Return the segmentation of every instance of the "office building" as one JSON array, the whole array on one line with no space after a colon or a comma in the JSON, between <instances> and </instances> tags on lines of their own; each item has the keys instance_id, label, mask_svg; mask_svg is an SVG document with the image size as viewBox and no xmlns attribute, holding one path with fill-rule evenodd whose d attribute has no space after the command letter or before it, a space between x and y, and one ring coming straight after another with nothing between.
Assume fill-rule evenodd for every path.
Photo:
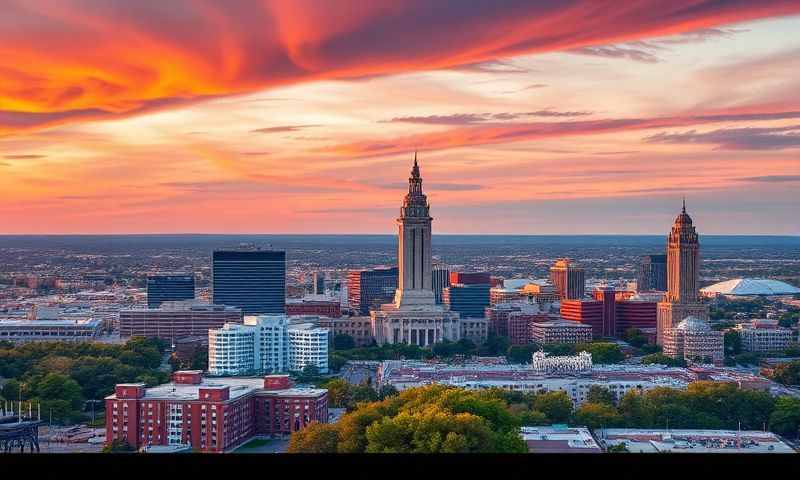
<instances>
[{"instance_id":1,"label":"office building","mask_svg":"<svg viewBox=\"0 0 800 480\"><path fill-rule=\"evenodd\" d=\"M686 213L685 200L682 211L676 218L668 238L667 253L667 292L662 302L657 303L657 342L660 346L663 342L664 332L673 328L684 319L690 316L703 320L708 320L708 306L702 303L699 298L698 282L700 261L699 252L699 238L690 216Z\"/></svg>"},{"instance_id":2,"label":"office building","mask_svg":"<svg viewBox=\"0 0 800 480\"><path fill-rule=\"evenodd\" d=\"M560 299L581 299L584 297L585 283L585 274L584 269L570 259L566 258L561 258L556 261L554 265L550 268L550 280L559 296Z\"/></svg>"},{"instance_id":3,"label":"office building","mask_svg":"<svg viewBox=\"0 0 800 480\"><path fill-rule=\"evenodd\" d=\"M609 337L622 337L629 328L645 329L656 328L656 302L641 300L637 294L626 300L621 298L625 297L611 287L601 286L592 291L593 299L571 300L561 300L560 305L561 317L566 320L583 323L592 326L594 338Z\"/></svg>"},{"instance_id":4,"label":"office building","mask_svg":"<svg viewBox=\"0 0 800 480\"><path fill-rule=\"evenodd\" d=\"M570 344L592 342L592 326L572 321L560 320L550 320L543 322L535 322L530 325L531 339L532 342L540 345L556 343L565 343Z\"/></svg>"},{"instance_id":5,"label":"office building","mask_svg":"<svg viewBox=\"0 0 800 480\"><path fill-rule=\"evenodd\" d=\"M348 272L347 280L348 292L348 301L351 308L357 315L368 315L371 308L377 308L382 304L392 301L394 295L398 285L398 275L399 271L397 267L368 270L357 270Z\"/></svg>"},{"instance_id":6,"label":"office building","mask_svg":"<svg viewBox=\"0 0 800 480\"><path fill-rule=\"evenodd\" d=\"M164 301L175 301L190 300L195 298L195 279L193 274L175 274L173 275L149 275L147 279L147 304L148 308L153 309L158 308Z\"/></svg>"},{"instance_id":7,"label":"office building","mask_svg":"<svg viewBox=\"0 0 800 480\"><path fill-rule=\"evenodd\" d=\"M284 251L243 248L235 250L217 250L213 252L212 265L212 303L241 308L245 315L274 314L285 314L286 284L286 255Z\"/></svg>"},{"instance_id":8,"label":"office building","mask_svg":"<svg viewBox=\"0 0 800 480\"><path fill-rule=\"evenodd\" d=\"M398 284L393 303L382 304L379 309L371 310L372 329L377 343L381 345L385 343L402 343L429 346L443 340L458 341L461 337L461 325L458 313L451 311L448 306L436 304L432 283L433 278L432 269L431 241L432 235L432 218L430 214L430 206L423 191L420 173L415 154L414 163L409 180L409 187L398 218ZM486 302L488 305L488 284L486 290Z\"/></svg>"},{"instance_id":9,"label":"office building","mask_svg":"<svg viewBox=\"0 0 800 480\"><path fill-rule=\"evenodd\" d=\"M368 346L374 344L374 337L372 331L372 324L370 316L356 316L352 317L330 318L323 317L319 318L318 325L329 330L331 338L341 334L352 337L357 347Z\"/></svg>"},{"instance_id":10,"label":"office building","mask_svg":"<svg viewBox=\"0 0 800 480\"><path fill-rule=\"evenodd\" d=\"M521 289L504 287L491 287L489 296L490 305L495 305L503 303L507 303L524 300L526 298Z\"/></svg>"},{"instance_id":11,"label":"office building","mask_svg":"<svg viewBox=\"0 0 800 480\"><path fill-rule=\"evenodd\" d=\"M670 357L683 359L691 363L712 363L716 365L722 365L724 356L723 332L712 330L707 321L689 315L676 326L665 331L663 335L663 353Z\"/></svg>"},{"instance_id":12,"label":"office building","mask_svg":"<svg viewBox=\"0 0 800 480\"><path fill-rule=\"evenodd\" d=\"M485 310L490 304L491 277L488 273L478 272L451 272L450 277L450 286L443 290L443 302L451 311L459 314L461 318L484 318Z\"/></svg>"},{"instance_id":13,"label":"office building","mask_svg":"<svg viewBox=\"0 0 800 480\"><path fill-rule=\"evenodd\" d=\"M450 272L449 268L443 265L434 265L432 268L432 286L434 293L435 301L438 305L443 303L443 289L450 286Z\"/></svg>"},{"instance_id":14,"label":"office building","mask_svg":"<svg viewBox=\"0 0 800 480\"><path fill-rule=\"evenodd\" d=\"M554 285L549 282L532 282L525 285L522 290L524 296L540 305L551 304L560 301L560 296Z\"/></svg>"},{"instance_id":15,"label":"office building","mask_svg":"<svg viewBox=\"0 0 800 480\"><path fill-rule=\"evenodd\" d=\"M243 325L227 324L220 328L208 331L209 345L209 374L222 376L227 375L246 375L268 373L280 373L290 371L299 371L308 365L315 365L321 373L327 373L328 367L329 330L310 323L292 324L287 316L283 315L246 316Z\"/></svg>"},{"instance_id":16,"label":"office building","mask_svg":"<svg viewBox=\"0 0 800 480\"><path fill-rule=\"evenodd\" d=\"M321 271L314 271L312 278L312 293L315 295L321 295L325 294L325 273Z\"/></svg>"},{"instance_id":17,"label":"office building","mask_svg":"<svg viewBox=\"0 0 800 480\"><path fill-rule=\"evenodd\" d=\"M461 338L469 340L478 345L482 344L488 339L489 325L489 320L485 318L467 318L465 319L461 319Z\"/></svg>"},{"instance_id":18,"label":"office building","mask_svg":"<svg viewBox=\"0 0 800 480\"><path fill-rule=\"evenodd\" d=\"M647 255L642 257L637 272L637 291L667 291L667 256L662 254L660 255Z\"/></svg>"},{"instance_id":19,"label":"office building","mask_svg":"<svg viewBox=\"0 0 800 480\"><path fill-rule=\"evenodd\" d=\"M333 318L337 318L341 316L341 303L339 299L329 297L322 295L312 295L297 299L286 299L286 315L290 316L299 315L312 315L323 316Z\"/></svg>"},{"instance_id":20,"label":"office building","mask_svg":"<svg viewBox=\"0 0 800 480\"><path fill-rule=\"evenodd\" d=\"M120 337L127 338L135 336L146 337L156 337L171 341L183 337L201 336L206 337L209 329L218 328L227 323L242 323L243 314L241 309L229 306L210 304L195 300L176 302L163 302L160 308L152 309L124 309L119 312Z\"/></svg>"},{"instance_id":21,"label":"office building","mask_svg":"<svg viewBox=\"0 0 800 480\"><path fill-rule=\"evenodd\" d=\"M508 325L508 337L511 345L527 345L533 342L533 325L536 323L546 322L552 320L546 312L540 311L534 304L523 310L510 312L507 319Z\"/></svg>"},{"instance_id":22,"label":"office building","mask_svg":"<svg viewBox=\"0 0 800 480\"><path fill-rule=\"evenodd\" d=\"M781 353L794 344L797 340L797 333L793 330L789 328L780 327L777 320L769 319L755 319L746 324L741 324L736 327L740 337L742 349L749 352L762 353Z\"/></svg>"},{"instance_id":23,"label":"office building","mask_svg":"<svg viewBox=\"0 0 800 480\"><path fill-rule=\"evenodd\" d=\"M106 410L106 444L119 440L125 441L134 448L154 446L189 446L200 453L223 453L232 451L255 437L283 437L300 430L313 422L328 423L327 389L293 387L287 375L276 375L259 378L203 378L200 371L179 371L174 373L171 383L148 388L142 383L117 384L113 393L105 398Z\"/></svg>"}]
</instances>

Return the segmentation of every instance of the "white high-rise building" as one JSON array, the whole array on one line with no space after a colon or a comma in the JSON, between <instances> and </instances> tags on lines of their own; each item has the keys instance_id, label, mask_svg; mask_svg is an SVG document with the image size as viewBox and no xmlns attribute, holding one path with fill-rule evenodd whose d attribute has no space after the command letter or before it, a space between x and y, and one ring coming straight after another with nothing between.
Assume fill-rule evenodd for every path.
<instances>
[{"instance_id":1,"label":"white high-rise building","mask_svg":"<svg viewBox=\"0 0 800 480\"><path fill-rule=\"evenodd\" d=\"M297 325L293 325L288 329L289 353L288 363L290 371L300 371L308 365L313 365L317 367L321 373L327 373L328 369L328 360L329 330L324 328L319 328L312 324L301 324Z\"/></svg>"},{"instance_id":2,"label":"white high-rise building","mask_svg":"<svg viewBox=\"0 0 800 480\"><path fill-rule=\"evenodd\" d=\"M213 375L244 375L254 373L256 369L254 347L256 330L239 324L227 323L219 329L209 329L209 345L208 349L209 365L209 373Z\"/></svg>"},{"instance_id":3,"label":"white high-rise building","mask_svg":"<svg viewBox=\"0 0 800 480\"><path fill-rule=\"evenodd\" d=\"M309 324L291 325L287 316L282 315L245 316L244 325L234 324L225 324L222 328L209 330L209 374L222 376L279 373L290 371L298 371L310 364L316 365L321 373L328 373L328 352L329 330Z\"/></svg>"}]
</instances>

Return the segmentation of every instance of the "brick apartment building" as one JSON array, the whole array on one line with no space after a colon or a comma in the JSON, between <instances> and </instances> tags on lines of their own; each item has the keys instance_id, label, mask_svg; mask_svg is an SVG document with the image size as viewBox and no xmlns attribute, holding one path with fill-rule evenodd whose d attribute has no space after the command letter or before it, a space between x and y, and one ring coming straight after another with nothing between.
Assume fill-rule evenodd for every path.
<instances>
[{"instance_id":1,"label":"brick apartment building","mask_svg":"<svg viewBox=\"0 0 800 480\"><path fill-rule=\"evenodd\" d=\"M303 428L313 421L326 423L328 418L327 389L293 388L287 375L273 375L260 378L203 378L200 371L178 371L173 376L173 382L148 389L143 383L118 384L113 395L106 396L106 443L116 440L125 440L135 448L153 445L189 445L195 450L205 453L223 453L234 449L256 436L286 435Z\"/></svg>"}]
</instances>

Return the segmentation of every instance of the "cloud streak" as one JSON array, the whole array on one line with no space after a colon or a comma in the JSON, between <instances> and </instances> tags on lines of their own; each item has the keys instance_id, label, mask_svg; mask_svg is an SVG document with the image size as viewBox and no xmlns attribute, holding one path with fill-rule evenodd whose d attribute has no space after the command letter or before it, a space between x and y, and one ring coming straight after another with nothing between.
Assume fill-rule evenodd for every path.
<instances>
[{"instance_id":1,"label":"cloud streak","mask_svg":"<svg viewBox=\"0 0 800 480\"><path fill-rule=\"evenodd\" d=\"M527 141L539 139L581 135L589 135L660 128L683 127L724 122L739 122L792 119L800 118L800 110L785 111L759 110L758 105L728 112L722 111L666 117L586 120L582 121L469 124L442 131L388 139L359 142L323 147L320 152L343 155L374 156L402 153L415 149L437 150L461 147ZM730 148L758 147L762 149L791 148L796 140L796 135L774 135L776 129L737 129L733 134L722 133L705 138L698 137L696 142L719 143ZM687 137L672 137L668 135L649 137L649 143L674 143L692 140L693 133ZM744 136L737 140L737 134L751 131L749 139ZM789 129L796 130L796 126Z\"/></svg>"},{"instance_id":2,"label":"cloud streak","mask_svg":"<svg viewBox=\"0 0 800 480\"><path fill-rule=\"evenodd\" d=\"M310 0L214 3L188 0L120 2L93 0L43 0L5 4L0 40L0 135L65 123L118 118L222 96L233 95L316 80L356 78L454 67L497 70L498 60L516 55L575 50L608 56L621 55L646 61L650 58L627 47L599 47L712 28L748 20L800 13L800 3L794 0L763 0L755 3L736 0L645 0L624 3L590 0L554 2L515 0L500 3L489 0L431 2L427 0L354 2L347 0Z\"/></svg>"}]
</instances>

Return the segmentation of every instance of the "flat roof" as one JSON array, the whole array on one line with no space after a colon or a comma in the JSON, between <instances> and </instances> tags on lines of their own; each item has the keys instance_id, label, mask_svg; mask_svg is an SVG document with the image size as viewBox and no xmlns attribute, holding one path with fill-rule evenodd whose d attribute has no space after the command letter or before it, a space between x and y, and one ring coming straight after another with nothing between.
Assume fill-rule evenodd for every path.
<instances>
[{"instance_id":1,"label":"flat roof","mask_svg":"<svg viewBox=\"0 0 800 480\"><path fill-rule=\"evenodd\" d=\"M229 399L233 400L256 391L261 394L272 395L307 397L316 397L326 393L327 389L319 389L298 387L276 390L264 390L264 377L217 377L213 378L203 378L200 384L183 384L171 382L146 389L142 400L179 400L188 401L200 399L199 393L200 389L212 389L229 387ZM123 384L127 386L140 386L143 384ZM106 399L114 399L117 397L113 394Z\"/></svg>"},{"instance_id":2,"label":"flat roof","mask_svg":"<svg viewBox=\"0 0 800 480\"><path fill-rule=\"evenodd\" d=\"M530 451L534 452L539 451L568 451L575 450L594 451L601 452L602 448L595 440L590 431L584 427L568 427L564 425L553 425L549 426L525 426L521 428L520 435L527 444Z\"/></svg>"},{"instance_id":3,"label":"flat roof","mask_svg":"<svg viewBox=\"0 0 800 480\"><path fill-rule=\"evenodd\" d=\"M682 453L797 453L794 449L772 432L755 431L690 429L604 429L599 432L600 442L608 447L623 444L632 452L651 453L665 452Z\"/></svg>"}]
</instances>

